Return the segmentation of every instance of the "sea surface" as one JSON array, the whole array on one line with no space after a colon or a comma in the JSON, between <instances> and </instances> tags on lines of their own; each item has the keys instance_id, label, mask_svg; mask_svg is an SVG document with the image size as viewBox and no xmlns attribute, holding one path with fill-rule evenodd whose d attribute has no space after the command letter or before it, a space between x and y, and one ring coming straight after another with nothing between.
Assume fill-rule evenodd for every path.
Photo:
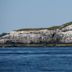
<instances>
[{"instance_id":1,"label":"sea surface","mask_svg":"<svg viewBox=\"0 0 72 72\"><path fill-rule=\"evenodd\" d=\"M0 72L72 72L72 47L17 47L15 48L0 48Z\"/></svg>"}]
</instances>

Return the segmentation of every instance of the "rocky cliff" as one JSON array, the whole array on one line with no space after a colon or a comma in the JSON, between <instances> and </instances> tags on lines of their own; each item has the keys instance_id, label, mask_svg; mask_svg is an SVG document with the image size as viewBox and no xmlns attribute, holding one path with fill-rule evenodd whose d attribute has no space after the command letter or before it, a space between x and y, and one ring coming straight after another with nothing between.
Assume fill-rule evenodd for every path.
<instances>
[{"instance_id":1,"label":"rocky cliff","mask_svg":"<svg viewBox=\"0 0 72 72\"><path fill-rule=\"evenodd\" d=\"M55 26L48 28L40 28L36 29L38 28L32 29L23 29L12 31L8 33L2 34L0 36L0 44L16 43L18 43L22 44L20 43L25 44L53 44L66 43L67 44L68 43L72 43L72 22L71 22L64 24L60 26Z\"/></svg>"}]
</instances>

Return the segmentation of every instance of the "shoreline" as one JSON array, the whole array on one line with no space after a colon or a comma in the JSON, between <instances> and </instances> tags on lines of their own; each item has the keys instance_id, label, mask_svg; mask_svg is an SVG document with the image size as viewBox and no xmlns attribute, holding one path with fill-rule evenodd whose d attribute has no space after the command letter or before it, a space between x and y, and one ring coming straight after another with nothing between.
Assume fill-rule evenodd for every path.
<instances>
[{"instance_id":1,"label":"shoreline","mask_svg":"<svg viewBox=\"0 0 72 72\"><path fill-rule=\"evenodd\" d=\"M0 44L0 46L1 48L6 47L72 47L72 44Z\"/></svg>"}]
</instances>

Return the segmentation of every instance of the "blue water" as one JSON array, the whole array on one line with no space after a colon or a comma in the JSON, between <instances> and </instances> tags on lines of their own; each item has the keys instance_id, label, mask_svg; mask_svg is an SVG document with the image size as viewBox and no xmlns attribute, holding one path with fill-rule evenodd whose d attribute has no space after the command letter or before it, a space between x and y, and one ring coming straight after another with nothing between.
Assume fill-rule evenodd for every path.
<instances>
[{"instance_id":1,"label":"blue water","mask_svg":"<svg viewBox=\"0 0 72 72\"><path fill-rule=\"evenodd\" d=\"M0 72L72 72L72 47L57 47L59 48L55 47L39 47L35 48L29 47L28 48L26 47L22 48L21 46L21 48L17 47L18 48L0 48Z\"/></svg>"}]
</instances>

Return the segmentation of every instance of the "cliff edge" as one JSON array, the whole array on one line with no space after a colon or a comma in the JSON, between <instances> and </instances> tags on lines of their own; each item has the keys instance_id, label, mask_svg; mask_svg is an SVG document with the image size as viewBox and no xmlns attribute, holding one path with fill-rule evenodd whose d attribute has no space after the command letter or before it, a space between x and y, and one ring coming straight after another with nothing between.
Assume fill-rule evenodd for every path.
<instances>
[{"instance_id":1,"label":"cliff edge","mask_svg":"<svg viewBox=\"0 0 72 72\"><path fill-rule=\"evenodd\" d=\"M64 45L69 44L72 46L72 22L70 22L65 24L64 24L60 26L55 26L47 28L39 28L25 29L21 29L12 31L8 33L4 33L0 34L0 46L5 45L21 45L19 46L24 45L22 46L29 45L30 47L31 44L35 45L33 44L37 45L37 43L40 47L41 43L44 47L44 45L57 44L55 45L60 44L66 44Z\"/></svg>"}]
</instances>

